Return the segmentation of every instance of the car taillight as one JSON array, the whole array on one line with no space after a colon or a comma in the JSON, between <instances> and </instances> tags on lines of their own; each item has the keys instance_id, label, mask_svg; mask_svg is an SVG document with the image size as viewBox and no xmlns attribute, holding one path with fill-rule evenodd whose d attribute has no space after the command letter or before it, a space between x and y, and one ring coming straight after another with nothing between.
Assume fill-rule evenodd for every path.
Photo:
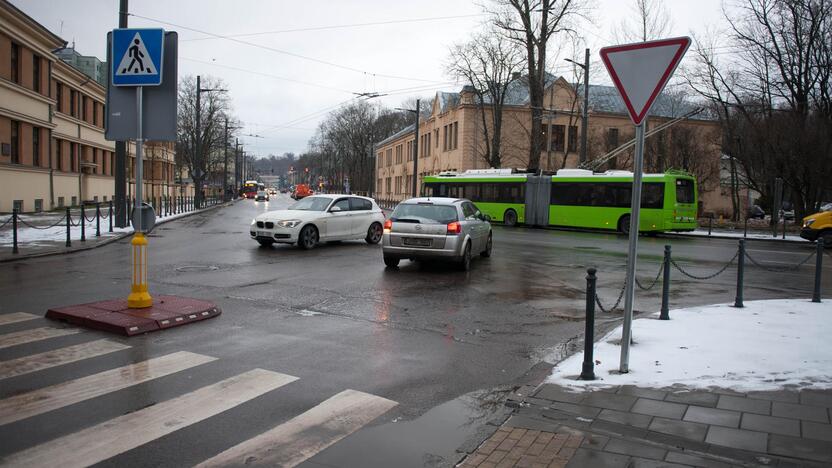
<instances>
[{"instance_id":1,"label":"car taillight","mask_svg":"<svg viewBox=\"0 0 832 468\"><path fill-rule=\"evenodd\" d=\"M452 222L447 224L447 234L460 234L461 232L461 224L458 222Z\"/></svg>"},{"instance_id":2,"label":"car taillight","mask_svg":"<svg viewBox=\"0 0 832 468\"><path fill-rule=\"evenodd\" d=\"M392 231L392 224L393 224L392 220L388 220L385 220L383 227L385 233L388 233Z\"/></svg>"}]
</instances>

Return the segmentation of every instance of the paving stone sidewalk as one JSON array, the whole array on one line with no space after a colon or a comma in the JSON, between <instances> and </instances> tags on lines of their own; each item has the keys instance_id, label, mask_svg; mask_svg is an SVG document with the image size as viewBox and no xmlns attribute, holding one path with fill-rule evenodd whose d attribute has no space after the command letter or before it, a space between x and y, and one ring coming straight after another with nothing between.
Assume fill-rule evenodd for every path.
<instances>
[{"instance_id":1,"label":"paving stone sidewalk","mask_svg":"<svg viewBox=\"0 0 832 468\"><path fill-rule=\"evenodd\" d=\"M743 393L723 389L693 390L680 386L662 389L643 388L632 386L610 387L592 390L571 390L552 384L544 384L538 387L521 387L506 403L515 409L511 416L493 435L462 461L460 466L489 468L496 467L671 467L686 466L719 467L742 466L813 467L832 466L832 390L789 390Z\"/></svg>"}]
</instances>

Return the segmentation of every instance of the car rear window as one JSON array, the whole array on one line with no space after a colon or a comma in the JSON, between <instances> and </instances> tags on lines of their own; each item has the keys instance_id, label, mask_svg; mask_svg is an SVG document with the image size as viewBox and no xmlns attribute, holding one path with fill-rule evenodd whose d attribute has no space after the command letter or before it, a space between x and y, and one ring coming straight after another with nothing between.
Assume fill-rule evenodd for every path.
<instances>
[{"instance_id":1,"label":"car rear window","mask_svg":"<svg viewBox=\"0 0 832 468\"><path fill-rule=\"evenodd\" d=\"M429 224L433 223L446 224L454 221L458 221L457 210L455 206L426 204L399 204L390 218L392 221L422 223Z\"/></svg>"},{"instance_id":2,"label":"car rear window","mask_svg":"<svg viewBox=\"0 0 832 468\"><path fill-rule=\"evenodd\" d=\"M682 204L691 204L695 203L694 186L693 181L689 179L676 179L676 202Z\"/></svg>"}]
</instances>

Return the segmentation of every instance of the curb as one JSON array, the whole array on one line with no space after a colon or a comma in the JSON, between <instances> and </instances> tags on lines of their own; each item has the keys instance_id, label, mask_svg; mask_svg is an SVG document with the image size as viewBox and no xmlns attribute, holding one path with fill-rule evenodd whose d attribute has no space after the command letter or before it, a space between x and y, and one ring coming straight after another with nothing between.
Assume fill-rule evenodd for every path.
<instances>
[{"instance_id":1,"label":"curb","mask_svg":"<svg viewBox=\"0 0 832 468\"><path fill-rule=\"evenodd\" d=\"M0 258L0 263L8 263L16 261L57 255L72 254L77 252L81 252L98 248L116 242L132 235L134 232L126 232L111 236L104 240L77 248L70 248L70 250L56 250L38 253L26 254L8 258ZM232 205L236 200L231 201L189 212L183 214L174 219L166 218L158 220L157 225L163 224L169 221L174 221L188 217L192 215Z\"/></svg>"}]
</instances>

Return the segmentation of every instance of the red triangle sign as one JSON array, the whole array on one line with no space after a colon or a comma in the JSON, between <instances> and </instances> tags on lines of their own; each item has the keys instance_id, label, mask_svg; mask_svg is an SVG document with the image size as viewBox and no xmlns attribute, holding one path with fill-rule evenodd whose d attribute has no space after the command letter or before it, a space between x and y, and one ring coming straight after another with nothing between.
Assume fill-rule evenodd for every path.
<instances>
[{"instance_id":1,"label":"red triangle sign","mask_svg":"<svg viewBox=\"0 0 832 468\"><path fill-rule=\"evenodd\" d=\"M622 98L635 125L640 125L648 113L655 100L665 87L691 43L689 36L669 39L605 47L600 50L601 58Z\"/></svg>"}]
</instances>

